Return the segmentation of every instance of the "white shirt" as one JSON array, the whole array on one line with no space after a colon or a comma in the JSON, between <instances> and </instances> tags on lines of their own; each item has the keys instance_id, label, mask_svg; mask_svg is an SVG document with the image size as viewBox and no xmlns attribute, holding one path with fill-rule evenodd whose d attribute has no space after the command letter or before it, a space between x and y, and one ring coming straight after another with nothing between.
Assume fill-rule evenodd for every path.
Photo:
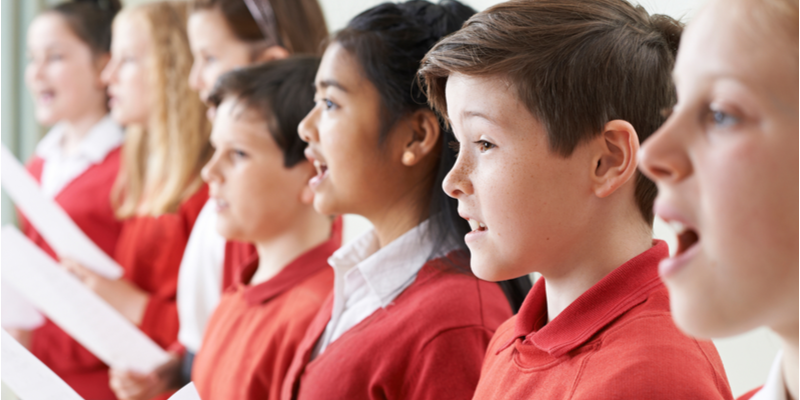
<instances>
[{"instance_id":1,"label":"white shirt","mask_svg":"<svg viewBox=\"0 0 800 400\"><path fill-rule=\"evenodd\" d=\"M312 354L312 359L316 357L343 334L368 317L380 308L385 308L415 280L418 272L430 258L434 243L427 233L428 222L427 220L384 247L380 249L377 236L373 230L368 231L336 251L328 260L334 271L334 301L331 319ZM437 258L446 254L456 246L450 244L433 256Z\"/></svg>"},{"instance_id":2,"label":"white shirt","mask_svg":"<svg viewBox=\"0 0 800 400\"><path fill-rule=\"evenodd\" d=\"M64 154L62 144L65 133L65 127L62 123L55 125L37 145L35 151L36 155L44 160L40 186L44 194L53 199L71 182L82 174L90 167L103 161L109 153L120 146L124 139L124 130L107 115L95 124L81 140L75 152L69 156ZM32 330L44 324L44 318L33 305L28 302L27 298L6 283L1 283L2 302L2 318L0 324L5 328L12 328Z\"/></svg>"},{"instance_id":3,"label":"white shirt","mask_svg":"<svg viewBox=\"0 0 800 400\"><path fill-rule=\"evenodd\" d=\"M121 145L124 139L124 130L107 115L94 125L84 137L73 154L67 155L63 152L63 141L65 133L65 127L61 123L54 126L38 144L35 151L36 155L45 160L40 181L42 190L46 196L53 198L57 196L63 188L86 171L90 167L103 161L109 153Z\"/></svg>"},{"instance_id":4,"label":"white shirt","mask_svg":"<svg viewBox=\"0 0 800 400\"><path fill-rule=\"evenodd\" d=\"M782 351L779 352L774 361L765 384L750 400L787 400L786 391L786 386L783 378L782 367Z\"/></svg>"},{"instance_id":5,"label":"white shirt","mask_svg":"<svg viewBox=\"0 0 800 400\"><path fill-rule=\"evenodd\" d=\"M216 227L217 221L217 214L214 201L209 199L196 220L186 246L179 270L177 296L177 306L180 325L178 339L190 352L195 353L199 351L208 319L214 311L220 301L222 289L222 278L226 239L217 233Z\"/></svg>"}]
</instances>

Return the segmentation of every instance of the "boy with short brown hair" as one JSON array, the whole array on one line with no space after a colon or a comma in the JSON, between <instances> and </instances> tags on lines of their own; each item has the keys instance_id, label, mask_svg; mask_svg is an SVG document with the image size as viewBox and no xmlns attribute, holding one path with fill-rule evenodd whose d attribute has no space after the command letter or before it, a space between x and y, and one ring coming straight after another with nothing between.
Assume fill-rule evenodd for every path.
<instances>
[{"instance_id":1,"label":"boy with short brown hair","mask_svg":"<svg viewBox=\"0 0 800 400\"><path fill-rule=\"evenodd\" d=\"M476 15L459 31L440 42L425 58L420 74L435 108L449 121L460 144L458 160L443 185L446 192L459 200L459 212L474 228L465 238L472 254L471 268L480 277L494 282L538 271L542 275L517 315L498 329L489 347L475 398L609 399L614 398L732 398L722 365L713 345L683 336L671 320L667 293L658 276L658 262L667 255L666 243L652 240L654 185L635 170L639 144L665 121L660 111L675 104L674 88L670 76L682 26L671 18L647 12L622 0L549 0L505 2Z\"/></svg>"}]
</instances>

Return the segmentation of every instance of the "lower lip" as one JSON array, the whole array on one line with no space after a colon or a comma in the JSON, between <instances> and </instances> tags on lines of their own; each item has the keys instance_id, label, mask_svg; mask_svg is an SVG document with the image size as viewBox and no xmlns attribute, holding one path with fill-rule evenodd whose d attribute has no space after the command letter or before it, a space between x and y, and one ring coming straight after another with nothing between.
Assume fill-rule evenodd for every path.
<instances>
[{"instance_id":1,"label":"lower lip","mask_svg":"<svg viewBox=\"0 0 800 400\"><path fill-rule=\"evenodd\" d=\"M685 268L700 251L700 243L699 241L682 253L670 258L663 259L659 264L658 270L661 277L666 279L674 275L681 270Z\"/></svg>"},{"instance_id":2,"label":"lower lip","mask_svg":"<svg viewBox=\"0 0 800 400\"><path fill-rule=\"evenodd\" d=\"M327 176L328 174L328 170L326 170L326 171L313 177L309 180L309 186L313 189L317 189L317 188Z\"/></svg>"},{"instance_id":3,"label":"lower lip","mask_svg":"<svg viewBox=\"0 0 800 400\"><path fill-rule=\"evenodd\" d=\"M468 243L475 242L481 239L486 236L487 233L488 235L488 230L473 230L465 235L465 242Z\"/></svg>"},{"instance_id":4,"label":"lower lip","mask_svg":"<svg viewBox=\"0 0 800 400\"><path fill-rule=\"evenodd\" d=\"M108 101L108 108L112 108L116 105L117 101L114 97L110 97Z\"/></svg>"},{"instance_id":5,"label":"lower lip","mask_svg":"<svg viewBox=\"0 0 800 400\"><path fill-rule=\"evenodd\" d=\"M216 202L216 204L215 208L217 213L219 213L227 209L229 205L225 204L221 204L218 202Z\"/></svg>"}]
</instances>

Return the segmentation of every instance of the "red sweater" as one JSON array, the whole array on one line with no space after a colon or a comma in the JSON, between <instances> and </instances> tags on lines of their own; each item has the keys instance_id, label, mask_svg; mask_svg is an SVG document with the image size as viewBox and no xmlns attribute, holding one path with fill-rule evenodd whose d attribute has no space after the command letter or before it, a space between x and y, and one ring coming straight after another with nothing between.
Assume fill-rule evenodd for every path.
<instances>
[{"instance_id":1,"label":"red sweater","mask_svg":"<svg viewBox=\"0 0 800 400\"><path fill-rule=\"evenodd\" d=\"M254 286L248 284L258 267L257 256L239 275L238 282L224 293L216 310L209 320L201 349L195 359L192 376L201 397L205 399L279 399L281 385L297 348L309 325L333 287L333 271L327 263L327 259L341 244L341 236L335 235L327 241L294 260L274 277L267 281Z\"/></svg>"},{"instance_id":2,"label":"red sweater","mask_svg":"<svg viewBox=\"0 0 800 400\"><path fill-rule=\"evenodd\" d=\"M102 162L91 166L62 189L54 199L86 235L106 253L113 257L123 224L115 218L110 199L110 192L119 170L120 158L120 148L111 151ZM44 324L32 332L31 352L58 375L83 397L89 399L115 399L108 385L107 370L100 360L64 332L50 320L46 320ZM20 226L25 235L56 260L56 254L24 216L20 215ZM36 180L40 181L45 161L39 157L32 157L27 166L27 170Z\"/></svg>"},{"instance_id":3,"label":"red sweater","mask_svg":"<svg viewBox=\"0 0 800 400\"><path fill-rule=\"evenodd\" d=\"M712 342L694 340L682 334L673 323L669 310L668 292L658 277L657 263L669 253L665 242L658 241L653 247L619 267L583 294L548 324L544 279L540 279L531 290L518 314L499 328L489 347L474 399L671 399L733 399L722 363Z\"/></svg>"},{"instance_id":4,"label":"red sweater","mask_svg":"<svg viewBox=\"0 0 800 400\"><path fill-rule=\"evenodd\" d=\"M427 263L419 272L415 281L387 307L378 310L334 341L313 361L309 362L312 351L331 317L333 299L331 295L312 323L299 347L283 385L281 399L449 399L470 398L477 383L481 363L487 345L492 335L501 322L512 315L508 302L498 284L481 281L469 274L455 271L440 258ZM449 257L462 265L469 265L462 252Z\"/></svg>"}]
</instances>

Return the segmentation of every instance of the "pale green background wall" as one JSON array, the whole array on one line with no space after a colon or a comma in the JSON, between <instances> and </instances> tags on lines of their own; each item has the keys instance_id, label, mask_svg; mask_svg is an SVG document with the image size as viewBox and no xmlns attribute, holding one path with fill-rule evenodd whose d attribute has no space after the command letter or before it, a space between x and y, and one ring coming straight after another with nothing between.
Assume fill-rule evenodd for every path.
<instances>
[{"instance_id":1,"label":"pale green background wall","mask_svg":"<svg viewBox=\"0 0 800 400\"><path fill-rule=\"evenodd\" d=\"M25 30L29 22L39 9L58 1L34 0L3 0L0 12L2 19L2 49L0 61L2 67L1 98L2 142L22 159L27 159L44 130L37 125L33 118L33 103L24 86L22 74L25 63ZM765 380L773 358L779 347L777 339L766 329L760 329L744 335L715 342L723 359L735 397L762 384ZM342 28L348 20L360 12L384 1L378 0L320 0L330 29L335 30ZM706 0L639 0L650 12L664 13L687 22ZM369 228L369 223L361 217L346 216L345 240L349 239ZM655 236L667 240L674 249L674 236L664 224L657 221ZM12 208L3 194L2 213L2 223L13 221ZM500 1L496 0L463 0L479 11ZM3 388L2 400L11 399L10 394ZM126 4L142 3L149 0L127 0Z\"/></svg>"}]
</instances>

